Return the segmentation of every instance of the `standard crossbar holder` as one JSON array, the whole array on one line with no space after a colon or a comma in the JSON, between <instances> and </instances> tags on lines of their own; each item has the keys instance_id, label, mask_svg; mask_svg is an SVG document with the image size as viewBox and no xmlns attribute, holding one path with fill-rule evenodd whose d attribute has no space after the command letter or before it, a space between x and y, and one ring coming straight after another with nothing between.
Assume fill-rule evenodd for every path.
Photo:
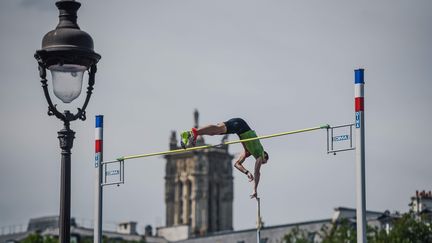
<instances>
[{"instance_id":1,"label":"standard crossbar holder","mask_svg":"<svg viewBox=\"0 0 432 243\"><path fill-rule=\"evenodd\" d=\"M330 127L327 128L327 153L333 153L335 156L337 152L341 152L345 151L354 150L355 148L353 144L353 126L356 124L344 124L346 125L342 125Z\"/></svg>"},{"instance_id":2,"label":"standard crossbar holder","mask_svg":"<svg viewBox=\"0 0 432 243\"><path fill-rule=\"evenodd\" d=\"M112 160L114 161L110 161L102 162L101 164L103 171L103 181L102 186L115 185L119 186L120 184L124 184L124 160Z\"/></svg>"}]
</instances>

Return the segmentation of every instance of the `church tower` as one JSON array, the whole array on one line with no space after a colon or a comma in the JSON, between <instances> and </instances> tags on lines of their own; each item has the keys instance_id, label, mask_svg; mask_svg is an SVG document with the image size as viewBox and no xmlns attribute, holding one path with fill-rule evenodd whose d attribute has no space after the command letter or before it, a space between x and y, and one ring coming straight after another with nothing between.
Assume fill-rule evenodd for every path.
<instances>
[{"instance_id":1,"label":"church tower","mask_svg":"<svg viewBox=\"0 0 432 243\"><path fill-rule=\"evenodd\" d=\"M189 225L191 235L203 235L214 232L220 231L233 230L233 220L232 216L233 208L233 181L232 160L233 156L228 153L228 146L220 147L194 151L190 151L185 153L166 155L165 186L166 222L167 227L183 225ZM176 131L172 131L170 141L170 149L179 149ZM194 127L198 128L199 113L195 109L194 116ZM197 146L205 144L204 138L200 136L197 140ZM222 141L226 140L228 136L223 136Z\"/></svg>"}]
</instances>

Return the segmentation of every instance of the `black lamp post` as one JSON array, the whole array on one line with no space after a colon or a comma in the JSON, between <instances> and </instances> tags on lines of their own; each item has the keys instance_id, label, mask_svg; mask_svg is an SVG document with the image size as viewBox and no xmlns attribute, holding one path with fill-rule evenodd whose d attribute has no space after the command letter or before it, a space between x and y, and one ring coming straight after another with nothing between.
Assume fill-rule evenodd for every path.
<instances>
[{"instance_id":1,"label":"black lamp post","mask_svg":"<svg viewBox=\"0 0 432 243\"><path fill-rule=\"evenodd\" d=\"M77 16L77 11L82 4L73 0L63 0L55 3L60 12L59 19L59 23L56 28L45 35L42 41L42 49L36 51L35 56L39 66L39 73L45 97L48 103L48 116L53 115L64 122L64 128L58 132L58 136L61 150L61 178L60 201L59 236L61 242L70 243L70 223L71 179L71 149L73 145L74 136L75 132L70 129L70 122L78 119L85 120L86 116L85 110L88 104L93 88L95 80L96 64L102 56L94 52L93 47L93 41L90 35L80 29L76 22ZM63 113L58 111L49 94L46 76L46 69L50 70L52 75L53 92L55 96L65 103L70 103L80 95L81 91L84 72L87 71L89 76L88 82L87 93L84 103L75 114L66 109Z\"/></svg>"}]
</instances>

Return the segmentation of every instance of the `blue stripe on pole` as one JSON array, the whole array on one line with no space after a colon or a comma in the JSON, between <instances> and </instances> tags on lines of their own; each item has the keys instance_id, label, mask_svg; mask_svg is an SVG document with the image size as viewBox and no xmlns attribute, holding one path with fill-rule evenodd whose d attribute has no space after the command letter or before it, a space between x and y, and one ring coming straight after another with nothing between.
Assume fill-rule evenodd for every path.
<instances>
[{"instance_id":1,"label":"blue stripe on pole","mask_svg":"<svg viewBox=\"0 0 432 243\"><path fill-rule=\"evenodd\" d=\"M356 70L355 71L355 84L364 84L364 69L358 69Z\"/></svg>"},{"instance_id":2,"label":"blue stripe on pole","mask_svg":"<svg viewBox=\"0 0 432 243\"><path fill-rule=\"evenodd\" d=\"M103 126L103 115L97 115L96 118L96 128L102 128Z\"/></svg>"}]
</instances>

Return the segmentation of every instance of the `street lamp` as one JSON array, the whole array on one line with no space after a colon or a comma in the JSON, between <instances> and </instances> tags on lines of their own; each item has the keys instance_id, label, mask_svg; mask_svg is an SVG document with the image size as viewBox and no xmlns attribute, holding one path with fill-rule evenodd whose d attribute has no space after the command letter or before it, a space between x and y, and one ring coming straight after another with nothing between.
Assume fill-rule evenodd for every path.
<instances>
[{"instance_id":1,"label":"street lamp","mask_svg":"<svg viewBox=\"0 0 432 243\"><path fill-rule=\"evenodd\" d=\"M60 206L59 233L60 242L70 243L70 223L71 179L71 149L73 145L74 136L75 132L70 129L70 122L78 119L85 120L86 116L85 110L88 104L94 86L96 69L96 64L102 56L94 52L93 47L93 41L90 35L80 29L76 22L77 18L77 11L82 4L73 0L62 0L55 3L60 12L59 19L59 23L55 29L49 32L43 37L42 44L42 49L36 51L35 56L39 66L39 73L45 97L48 103L48 116L53 115L64 122L64 127L58 133L61 151L61 173ZM82 86L82 82L85 71L88 71L88 84L86 98L81 108L74 114L67 110L63 112L58 111L50 96L46 75L46 69L51 71L52 77L53 93L64 103L70 103L80 95Z\"/></svg>"}]
</instances>

